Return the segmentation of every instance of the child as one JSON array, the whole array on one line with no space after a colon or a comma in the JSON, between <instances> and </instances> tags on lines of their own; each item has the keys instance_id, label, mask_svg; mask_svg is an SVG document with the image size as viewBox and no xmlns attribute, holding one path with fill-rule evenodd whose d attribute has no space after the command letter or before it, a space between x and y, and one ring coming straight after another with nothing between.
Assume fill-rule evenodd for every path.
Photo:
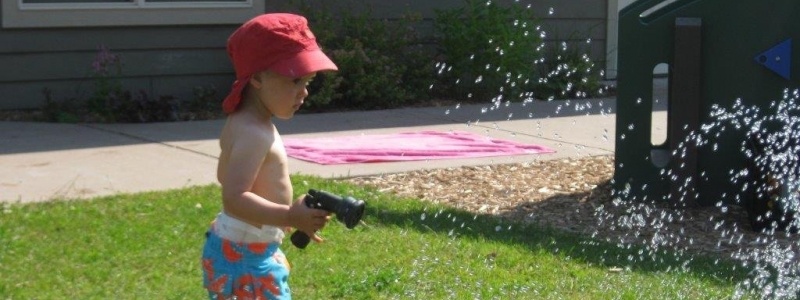
<instances>
[{"instance_id":1,"label":"child","mask_svg":"<svg viewBox=\"0 0 800 300\"><path fill-rule=\"evenodd\" d=\"M264 14L245 23L230 36L227 46L237 77L231 92L223 102L223 110L229 115L220 136L221 153L218 164L217 175L222 187L223 210L212 224L207 236L202 259L205 286L211 299L291 299L288 283L289 264L279 247L289 226L310 235L316 243L323 240L314 233L324 227L330 217L327 211L305 207L303 196L292 203L293 192L287 166L287 158L281 138L271 118L290 119L299 108L308 94L306 87L318 71L334 71L338 68L319 48L305 18L290 14Z\"/></svg>"}]
</instances>

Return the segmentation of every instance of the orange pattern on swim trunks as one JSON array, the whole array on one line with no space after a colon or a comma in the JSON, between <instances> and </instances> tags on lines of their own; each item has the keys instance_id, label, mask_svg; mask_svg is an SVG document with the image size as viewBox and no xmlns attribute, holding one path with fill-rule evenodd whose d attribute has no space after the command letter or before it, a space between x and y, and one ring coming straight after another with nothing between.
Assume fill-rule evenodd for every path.
<instances>
[{"instance_id":1,"label":"orange pattern on swim trunks","mask_svg":"<svg viewBox=\"0 0 800 300\"><path fill-rule=\"evenodd\" d=\"M236 251L236 249L232 246L230 241L222 239L222 246L223 254L226 260L230 262L235 262L239 261L242 257L242 254Z\"/></svg>"},{"instance_id":2,"label":"orange pattern on swim trunks","mask_svg":"<svg viewBox=\"0 0 800 300\"><path fill-rule=\"evenodd\" d=\"M261 283L262 293L264 288L265 288L271 293L275 296L279 296L281 293L278 287L275 283L275 278L271 275L267 275L269 276L259 278L259 282Z\"/></svg>"},{"instance_id":3,"label":"orange pattern on swim trunks","mask_svg":"<svg viewBox=\"0 0 800 300\"><path fill-rule=\"evenodd\" d=\"M254 280L253 276L248 274L239 278L236 283L236 287L234 291L234 296L240 300L256 300L265 299L263 296L265 292L268 292L277 298L281 293L274 281L274 278L271 274L264 277L260 277Z\"/></svg>"},{"instance_id":4,"label":"orange pattern on swim trunks","mask_svg":"<svg viewBox=\"0 0 800 300\"><path fill-rule=\"evenodd\" d=\"M248 249L252 252L256 254L264 254L266 251L269 245L269 243L253 243L248 245Z\"/></svg>"},{"instance_id":5,"label":"orange pattern on swim trunks","mask_svg":"<svg viewBox=\"0 0 800 300\"><path fill-rule=\"evenodd\" d=\"M214 281L214 274L213 261L210 259L204 259L202 263L205 270L208 276L209 283L207 289L212 292L219 294L223 292L224 287L228 280L228 276L226 275L221 276Z\"/></svg>"},{"instance_id":6,"label":"orange pattern on swim trunks","mask_svg":"<svg viewBox=\"0 0 800 300\"><path fill-rule=\"evenodd\" d=\"M203 267L206 272L208 276L209 281L212 281L213 279L214 270L213 267L213 261L210 259L203 259L202 263L203 265Z\"/></svg>"},{"instance_id":7,"label":"orange pattern on swim trunks","mask_svg":"<svg viewBox=\"0 0 800 300\"><path fill-rule=\"evenodd\" d=\"M215 280L211 281L207 287L208 290L212 292L220 294L224 292L224 287L228 280L228 276L226 275L222 275L224 276L221 276Z\"/></svg>"}]
</instances>

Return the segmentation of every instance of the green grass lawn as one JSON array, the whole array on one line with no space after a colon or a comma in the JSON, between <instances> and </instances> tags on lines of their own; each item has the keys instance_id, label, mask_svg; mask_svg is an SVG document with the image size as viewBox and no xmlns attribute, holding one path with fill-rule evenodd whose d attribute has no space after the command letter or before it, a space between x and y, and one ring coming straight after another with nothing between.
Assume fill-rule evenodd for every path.
<instances>
[{"instance_id":1,"label":"green grass lawn","mask_svg":"<svg viewBox=\"0 0 800 300\"><path fill-rule=\"evenodd\" d=\"M553 230L521 225L488 216L478 216L410 199L400 199L357 186L312 177L294 176L295 191L299 194L312 187L365 200L368 204L364 224L350 230L333 221L321 233L326 240L325 244L311 244L304 250L295 249L287 240L283 247L293 267L290 283L295 299L728 299L735 291L735 283L745 278L745 271L726 262L715 263L713 259L694 258L687 263L666 253L659 255L658 264L651 261L631 263L627 258L638 253L639 249L626 249ZM214 185L170 191L123 195L80 201L66 201L21 205L4 205L0 211L0 299L204 299L205 293L201 285L200 254L208 224L220 210L220 189Z\"/></svg>"}]
</instances>

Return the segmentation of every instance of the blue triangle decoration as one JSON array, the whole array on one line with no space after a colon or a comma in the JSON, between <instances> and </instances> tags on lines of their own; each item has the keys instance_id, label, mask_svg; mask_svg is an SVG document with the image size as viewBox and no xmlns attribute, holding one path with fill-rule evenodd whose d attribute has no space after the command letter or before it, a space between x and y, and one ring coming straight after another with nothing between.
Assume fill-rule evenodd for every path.
<instances>
[{"instance_id":1,"label":"blue triangle decoration","mask_svg":"<svg viewBox=\"0 0 800 300\"><path fill-rule=\"evenodd\" d=\"M755 57L756 62L760 64L784 78L790 81L790 76L792 39L788 39L769 49Z\"/></svg>"}]
</instances>

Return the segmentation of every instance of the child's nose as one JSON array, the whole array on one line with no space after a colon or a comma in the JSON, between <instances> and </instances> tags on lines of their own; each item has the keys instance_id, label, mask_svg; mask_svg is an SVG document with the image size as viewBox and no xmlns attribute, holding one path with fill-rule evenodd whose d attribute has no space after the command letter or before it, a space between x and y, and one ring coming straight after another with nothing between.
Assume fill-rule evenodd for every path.
<instances>
[{"instance_id":1,"label":"child's nose","mask_svg":"<svg viewBox=\"0 0 800 300\"><path fill-rule=\"evenodd\" d=\"M300 95L298 95L302 98L306 98L309 94L307 87L303 87L300 92Z\"/></svg>"}]
</instances>

